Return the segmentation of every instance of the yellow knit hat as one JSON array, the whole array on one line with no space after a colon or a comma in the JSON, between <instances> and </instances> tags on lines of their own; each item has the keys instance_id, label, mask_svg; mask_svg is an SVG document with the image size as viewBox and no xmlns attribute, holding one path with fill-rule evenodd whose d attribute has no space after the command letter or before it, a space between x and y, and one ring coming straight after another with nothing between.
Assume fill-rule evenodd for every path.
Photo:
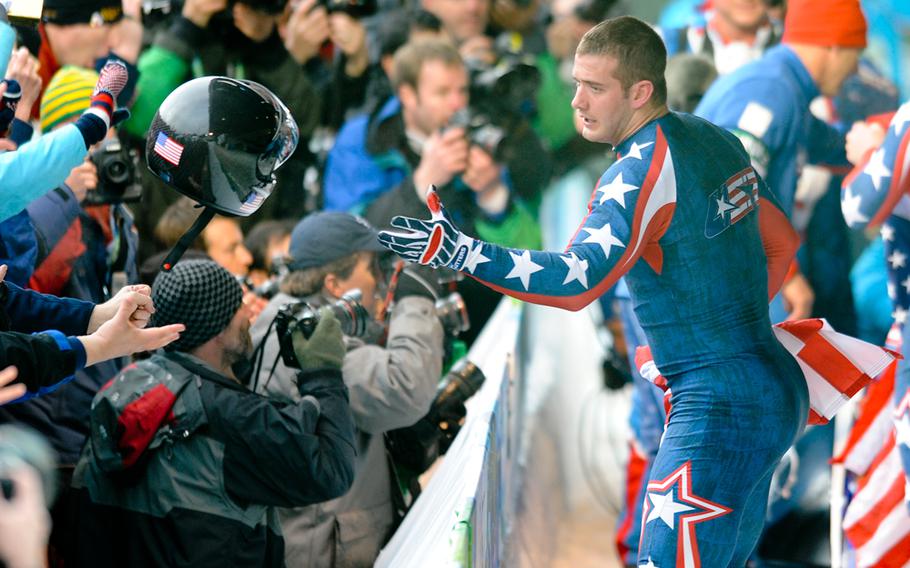
<instances>
[{"instance_id":1,"label":"yellow knit hat","mask_svg":"<svg viewBox=\"0 0 910 568\"><path fill-rule=\"evenodd\" d=\"M83 112L89 108L93 91L99 74L92 70L74 66L66 66L56 72L45 90L40 106L40 122L42 132L49 132L59 125L67 123L79 117Z\"/></svg>"}]
</instances>

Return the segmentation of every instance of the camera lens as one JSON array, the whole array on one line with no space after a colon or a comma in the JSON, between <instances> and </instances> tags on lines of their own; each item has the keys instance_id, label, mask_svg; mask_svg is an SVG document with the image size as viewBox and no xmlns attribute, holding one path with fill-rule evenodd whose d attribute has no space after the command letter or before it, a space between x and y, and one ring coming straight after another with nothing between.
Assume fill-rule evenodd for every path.
<instances>
[{"instance_id":1,"label":"camera lens","mask_svg":"<svg viewBox=\"0 0 910 568\"><path fill-rule=\"evenodd\" d=\"M121 185L127 183L129 180L129 168L127 163L118 158L112 158L105 165L105 178L113 184Z\"/></svg>"}]
</instances>

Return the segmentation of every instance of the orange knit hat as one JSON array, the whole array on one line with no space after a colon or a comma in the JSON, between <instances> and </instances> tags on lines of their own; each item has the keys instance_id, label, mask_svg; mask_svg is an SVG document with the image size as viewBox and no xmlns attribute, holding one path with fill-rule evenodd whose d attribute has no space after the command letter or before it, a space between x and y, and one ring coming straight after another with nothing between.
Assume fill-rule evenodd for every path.
<instances>
[{"instance_id":1,"label":"orange knit hat","mask_svg":"<svg viewBox=\"0 0 910 568\"><path fill-rule=\"evenodd\" d=\"M867 25L858 0L790 0L787 4L787 9L782 40L786 43L792 43L853 48L865 48Z\"/></svg>"}]
</instances>

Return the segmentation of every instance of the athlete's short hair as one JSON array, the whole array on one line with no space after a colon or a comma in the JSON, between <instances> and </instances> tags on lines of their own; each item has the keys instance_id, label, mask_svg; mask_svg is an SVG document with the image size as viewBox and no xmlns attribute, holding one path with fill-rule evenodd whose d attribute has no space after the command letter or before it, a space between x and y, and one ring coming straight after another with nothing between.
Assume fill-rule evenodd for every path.
<instances>
[{"instance_id":1,"label":"athlete's short hair","mask_svg":"<svg viewBox=\"0 0 910 568\"><path fill-rule=\"evenodd\" d=\"M653 101L657 104L665 104L667 97L665 73L667 54L664 44L659 35L645 22L630 16L623 16L603 21L587 32L580 41L576 51L576 55L605 55L615 58L618 63L615 75L626 91L635 83L644 80L651 82L654 87Z\"/></svg>"}]
</instances>

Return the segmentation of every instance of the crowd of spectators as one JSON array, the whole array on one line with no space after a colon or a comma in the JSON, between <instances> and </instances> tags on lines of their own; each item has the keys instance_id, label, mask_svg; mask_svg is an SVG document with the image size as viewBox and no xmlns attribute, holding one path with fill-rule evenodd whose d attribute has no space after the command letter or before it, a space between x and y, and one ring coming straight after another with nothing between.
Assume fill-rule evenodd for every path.
<instances>
[{"instance_id":1,"label":"crowd of spectators","mask_svg":"<svg viewBox=\"0 0 910 568\"><path fill-rule=\"evenodd\" d=\"M370 566L420 491L417 475L390 452L389 432L413 426L430 413L447 370L460 360L503 296L457 273L405 265L380 245L376 235L397 216L426 217L427 188L434 185L458 228L484 241L519 249L541 249L540 206L547 189L580 173L593 184L615 158L609 147L584 140L573 108L575 48L590 28L631 8L622 0L45 0L40 21L18 17L7 0L0 2L0 191L0 453L0 482L0 559L9 566ZM667 98L671 110L699 114L737 135L804 242L772 310L773 317L828 317L839 330L881 343L893 319L885 297L886 261L874 234L848 234L838 190L846 173L869 156L843 144L853 122L898 108L898 90L865 59L824 60L824 51L844 38L820 36L802 20L784 19L781 3L764 0L712 0L691 12L691 26L658 29L668 49ZM259 84L280 100L296 127L296 150L262 175L275 177L275 188L245 216L215 215L200 232L193 229L206 204L149 160L147 150L166 157L176 143L160 130L163 106L177 87L206 75ZM637 396L632 424L642 464L655 454L664 418L661 397L633 371ZM600 303L611 326L618 349L642 343L622 283ZM616 542L623 559L634 566L641 508L631 506ZM230 178L245 165L228 143L209 146ZM439 314L455 292L464 326L440 320ZM184 123L206 124L208 109L177 105ZM161 270L171 249L186 246L182 261ZM239 110L256 129L257 108Z\"/></svg>"}]
</instances>

